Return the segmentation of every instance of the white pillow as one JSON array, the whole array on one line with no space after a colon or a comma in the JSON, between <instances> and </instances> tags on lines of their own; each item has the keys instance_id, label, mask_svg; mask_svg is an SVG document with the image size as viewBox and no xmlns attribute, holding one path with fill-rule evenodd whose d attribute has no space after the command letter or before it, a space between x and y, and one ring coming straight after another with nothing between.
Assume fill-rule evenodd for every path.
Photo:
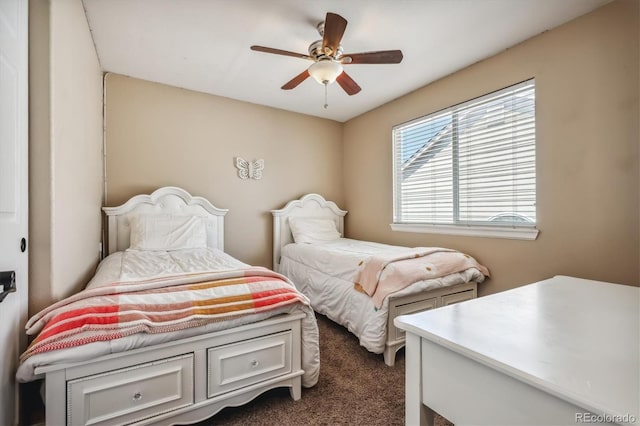
<instances>
[{"instance_id":1,"label":"white pillow","mask_svg":"<svg viewBox=\"0 0 640 426\"><path fill-rule=\"evenodd\" d=\"M196 216L185 216L162 214L157 215L138 215L130 218L130 249L139 250L149 250L164 251L199 248L207 248L207 238L204 218Z\"/></svg>"},{"instance_id":2,"label":"white pillow","mask_svg":"<svg viewBox=\"0 0 640 426\"><path fill-rule=\"evenodd\" d=\"M316 219L300 217L293 217L288 219L295 243L312 243L328 241L339 239L341 236L336 227L336 223L330 219Z\"/></svg>"}]
</instances>

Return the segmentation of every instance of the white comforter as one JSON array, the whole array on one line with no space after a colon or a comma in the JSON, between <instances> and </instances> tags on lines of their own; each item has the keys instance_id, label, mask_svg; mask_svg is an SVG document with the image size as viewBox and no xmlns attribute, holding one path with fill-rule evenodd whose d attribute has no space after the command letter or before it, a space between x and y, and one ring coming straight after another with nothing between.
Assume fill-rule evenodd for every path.
<instances>
[{"instance_id":1,"label":"white comforter","mask_svg":"<svg viewBox=\"0 0 640 426\"><path fill-rule=\"evenodd\" d=\"M360 339L360 344L373 353L383 353L387 337L386 332L389 298L385 299L380 309L376 309L371 297L354 289L354 280L356 273L354 266L364 257L386 253L394 253L413 250L410 248L342 238L336 240L312 244L289 244L283 247L279 272L290 278L302 293L309 298L315 311L346 327ZM395 293L390 297L400 297L472 281L483 282L485 277L478 269L469 269L460 273L456 273L440 278L417 282Z\"/></svg>"},{"instance_id":2,"label":"white comforter","mask_svg":"<svg viewBox=\"0 0 640 426\"><path fill-rule=\"evenodd\" d=\"M259 321L283 313L305 312L306 316L302 323L302 367L305 372L302 378L302 384L306 387L312 386L317 382L319 373L319 352L317 323L311 308L300 303L257 314L252 314L221 322L214 322L201 327L189 328L180 331L160 334L147 334L143 333L108 341L92 343L77 347L52 351L33 355L19 366L16 376L20 383L42 378L33 371L38 367L63 362L69 362L85 360L108 354L166 342ZM194 272L232 270L250 268L246 264L219 250L211 249L195 249L166 252L129 250L112 254L101 262L93 279L88 283L87 289L114 282L132 280L148 277L157 277Z\"/></svg>"}]
</instances>

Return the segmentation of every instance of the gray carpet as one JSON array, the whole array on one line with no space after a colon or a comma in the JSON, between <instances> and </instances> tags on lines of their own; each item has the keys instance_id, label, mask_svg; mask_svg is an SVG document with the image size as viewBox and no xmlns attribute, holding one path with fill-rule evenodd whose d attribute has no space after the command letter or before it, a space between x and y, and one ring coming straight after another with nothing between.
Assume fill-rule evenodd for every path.
<instances>
[{"instance_id":1,"label":"gray carpet","mask_svg":"<svg viewBox=\"0 0 640 426\"><path fill-rule=\"evenodd\" d=\"M404 425L404 377L405 367L404 350L398 352L395 367L389 367L384 364L382 355L373 354L359 346L358 339L342 327L322 316L317 314L320 334L321 366L319 383L311 389L303 389L300 401L292 401L287 388L274 389L263 394L248 404L241 407L226 408L210 419L199 424L200 426L219 425L395 425ZM436 416L436 426L450 426L451 424L442 417Z\"/></svg>"}]
</instances>

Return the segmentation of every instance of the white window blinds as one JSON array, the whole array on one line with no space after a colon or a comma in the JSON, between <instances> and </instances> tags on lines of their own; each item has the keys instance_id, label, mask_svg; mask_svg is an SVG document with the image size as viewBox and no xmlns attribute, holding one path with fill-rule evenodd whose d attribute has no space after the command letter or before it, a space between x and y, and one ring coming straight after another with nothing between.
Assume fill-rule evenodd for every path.
<instances>
[{"instance_id":1,"label":"white window blinds","mask_svg":"<svg viewBox=\"0 0 640 426\"><path fill-rule=\"evenodd\" d=\"M536 222L535 121L535 83L532 79L393 128L394 184L394 224L428 224L437 225L534 227Z\"/></svg>"}]
</instances>

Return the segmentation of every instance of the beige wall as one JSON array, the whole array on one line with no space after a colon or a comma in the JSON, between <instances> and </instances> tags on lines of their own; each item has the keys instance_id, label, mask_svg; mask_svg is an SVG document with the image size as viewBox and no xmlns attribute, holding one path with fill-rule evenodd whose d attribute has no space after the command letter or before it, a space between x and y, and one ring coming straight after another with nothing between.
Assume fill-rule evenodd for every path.
<instances>
[{"instance_id":1,"label":"beige wall","mask_svg":"<svg viewBox=\"0 0 640 426\"><path fill-rule=\"evenodd\" d=\"M29 313L33 314L52 300L51 296L50 279L52 271L51 258L51 170L50 122L49 57L49 8L48 1L29 1L29 8L29 288Z\"/></svg>"},{"instance_id":2,"label":"beige wall","mask_svg":"<svg viewBox=\"0 0 640 426\"><path fill-rule=\"evenodd\" d=\"M343 134L345 171L346 231L350 237L414 246L422 245L451 247L470 253L490 268L493 277L480 287L480 294L488 294L561 274L635 285L639 284L640 235L639 230L639 130L638 126L639 60L639 13L637 0L619 0L558 28L542 34L493 57L469 67L346 123ZM392 220L392 181L391 132L392 126L524 80L532 77L536 78L537 141L537 213L540 235L536 241L521 241L394 232L388 227Z\"/></svg>"},{"instance_id":3,"label":"beige wall","mask_svg":"<svg viewBox=\"0 0 640 426\"><path fill-rule=\"evenodd\" d=\"M101 237L101 220L100 209L103 191L102 122L102 75L82 5L80 0L30 1L30 263L30 314L55 301L65 297L82 288L95 269L99 256L98 248Z\"/></svg>"},{"instance_id":4,"label":"beige wall","mask_svg":"<svg viewBox=\"0 0 640 426\"><path fill-rule=\"evenodd\" d=\"M161 186L170 185L182 187L194 195L204 196L221 208L227 208L225 250L243 262L271 267L272 239L272 217L269 210L282 207L287 201L309 192L317 192L342 204L344 200L342 186L342 127L340 123L200 93L108 73L106 77L106 155L107 205L112 206L122 203L135 194L148 193ZM263 158L266 164L262 180L240 180L234 165L236 156L249 160Z\"/></svg>"}]
</instances>

